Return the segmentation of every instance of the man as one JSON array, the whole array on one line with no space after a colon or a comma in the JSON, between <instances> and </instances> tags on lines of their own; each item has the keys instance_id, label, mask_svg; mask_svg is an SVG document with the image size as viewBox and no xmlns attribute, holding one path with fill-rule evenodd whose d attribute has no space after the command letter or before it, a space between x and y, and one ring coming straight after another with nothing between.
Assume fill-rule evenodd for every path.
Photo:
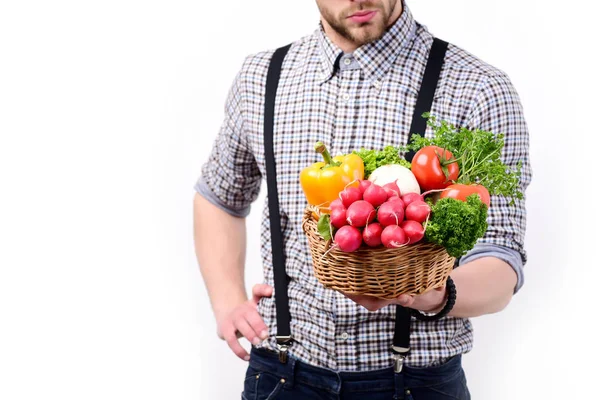
<instances>
[{"instance_id":1,"label":"man","mask_svg":"<svg viewBox=\"0 0 600 400\"><path fill-rule=\"evenodd\" d=\"M275 248L272 244L268 204L263 208L262 253L265 283L254 286L249 300L244 288L245 218L258 194L262 178L267 178L268 160L265 153L265 88L273 50L247 57L229 92L224 123L196 186L194 205L196 251L221 336L237 356L250 361L242 398L318 399L470 398L459 358L472 348L472 327L468 318L503 310L523 283L525 212L523 199L511 205L505 197L492 196L488 232L450 274L458 295L449 316L430 322L413 320L410 329L410 352L400 368L391 368L397 358L390 350L398 306L435 314L447 304L448 293L443 288L418 296L403 295L393 301L341 294L324 288L313 276L309 251L300 224L306 201L298 181L300 170L317 160L310 148L318 139L326 143L333 154L345 154L360 148L380 149L387 145L407 144L413 113L434 39L425 27L416 22L402 0L316 0L322 18L316 32L292 43L282 63L272 121L282 243L285 260L292 341L281 361L282 346L277 340L276 292L273 297ZM506 74L452 44L447 47L430 113L457 126L466 126L506 134L502 159L510 168L523 161L520 189L524 192L531 178L528 150L528 132L518 96ZM254 345L250 356L237 339L243 336Z\"/></svg>"}]
</instances>

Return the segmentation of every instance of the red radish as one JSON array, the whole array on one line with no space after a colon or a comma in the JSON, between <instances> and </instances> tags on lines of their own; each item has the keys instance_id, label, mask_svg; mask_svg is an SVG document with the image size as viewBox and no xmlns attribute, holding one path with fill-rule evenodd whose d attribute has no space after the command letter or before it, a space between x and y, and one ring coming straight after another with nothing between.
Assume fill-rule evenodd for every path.
<instances>
[{"instance_id":1,"label":"red radish","mask_svg":"<svg viewBox=\"0 0 600 400\"><path fill-rule=\"evenodd\" d=\"M362 243L362 235L359 229L355 227L349 225L345 225L339 229L336 233L334 237L334 241L340 249L345 252L352 252L358 249Z\"/></svg>"},{"instance_id":2,"label":"red radish","mask_svg":"<svg viewBox=\"0 0 600 400\"><path fill-rule=\"evenodd\" d=\"M393 202L397 203L404 209L406 208L406 204L405 203L400 197L395 196L388 199L388 202Z\"/></svg>"},{"instance_id":3,"label":"red radish","mask_svg":"<svg viewBox=\"0 0 600 400\"><path fill-rule=\"evenodd\" d=\"M399 188L396 183L397 182L390 182L382 186L386 189L390 189L393 190L396 194L397 196L401 196L401 193Z\"/></svg>"},{"instance_id":4,"label":"red radish","mask_svg":"<svg viewBox=\"0 0 600 400\"><path fill-rule=\"evenodd\" d=\"M408 244L413 244L419 242L424 236L424 229L421 223L413 220L405 220L399 225L404 231L409 240Z\"/></svg>"},{"instance_id":5,"label":"red radish","mask_svg":"<svg viewBox=\"0 0 600 400\"><path fill-rule=\"evenodd\" d=\"M336 209L343 209L345 212L346 208L342 202L339 198L337 198L331 202L329 207L331 211L335 210Z\"/></svg>"},{"instance_id":6,"label":"red radish","mask_svg":"<svg viewBox=\"0 0 600 400\"><path fill-rule=\"evenodd\" d=\"M404 231L400 226L394 225L389 225L383 229L381 236L381 240L383 244L386 248L396 248L404 246L408 243L408 239Z\"/></svg>"},{"instance_id":7,"label":"red radish","mask_svg":"<svg viewBox=\"0 0 600 400\"><path fill-rule=\"evenodd\" d=\"M378 223L371 223L367 225L363 231L363 239L366 244L371 247L376 247L382 244L381 239L381 234L384 228Z\"/></svg>"},{"instance_id":8,"label":"red radish","mask_svg":"<svg viewBox=\"0 0 600 400\"><path fill-rule=\"evenodd\" d=\"M414 201L407 206L405 211L407 220L411 220L419 222L423 222L427 220L431 211L430 206L423 201L418 200Z\"/></svg>"},{"instance_id":9,"label":"red radish","mask_svg":"<svg viewBox=\"0 0 600 400\"><path fill-rule=\"evenodd\" d=\"M411 203L418 200L423 201L423 197L417 193L412 193L413 192L405 194L401 197L407 207L410 203Z\"/></svg>"},{"instance_id":10,"label":"red radish","mask_svg":"<svg viewBox=\"0 0 600 400\"><path fill-rule=\"evenodd\" d=\"M346 213L347 219L348 224L357 227L363 227L374 220L376 215L375 209L372 204L364 200L358 200L349 206Z\"/></svg>"},{"instance_id":11,"label":"red radish","mask_svg":"<svg viewBox=\"0 0 600 400\"><path fill-rule=\"evenodd\" d=\"M344 206L344 207L348 208L354 202L362 199L362 193L361 193L359 188L355 187L349 187L340 192L340 198Z\"/></svg>"},{"instance_id":12,"label":"red radish","mask_svg":"<svg viewBox=\"0 0 600 400\"><path fill-rule=\"evenodd\" d=\"M378 221L384 226L393 225L399 225L404 219L404 209L403 204L399 201L390 201L388 200L380 206L378 210L377 217Z\"/></svg>"},{"instance_id":13,"label":"red radish","mask_svg":"<svg viewBox=\"0 0 600 400\"><path fill-rule=\"evenodd\" d=\"M384 203L387 199L388 195L384 188L376 184L371 184L365 191L363 195L363 199L369 202L375 207L377 207Z\"/></svg>"},{"instance_id":14,"label":"red radish","mask_svg":"<svg viewBox=\"0 0 600 400\"><path fill-rule=\"evenodd\" d=\"M372 185L372 182L368 180L361 180L359 184L359 190L360 190L362 194Z\"/></svg>"},{"instance_id":15,"label":"red radish","mask_svg":"<svg viewBox=\"0 0 600 400\"><path fill-rule=\"evenodd\" d=\"M347 225L346 218L346 209L344 208L336 208L331 211L330 216L330 221L332 225L336 228L340 228L345 225Z\"/></svg>"},{"instance_id":16,"label":"red radish","mask_svg":"<svg viewBox=\"0 0 600 400\"><path fill-rule=\"evenodd\" d=\"M386 190L387 198L390 199L396 197L398 197L397 191L396 193L393 189L389 188L384 188L385 192Z\"/></svg>"}]
</instances>

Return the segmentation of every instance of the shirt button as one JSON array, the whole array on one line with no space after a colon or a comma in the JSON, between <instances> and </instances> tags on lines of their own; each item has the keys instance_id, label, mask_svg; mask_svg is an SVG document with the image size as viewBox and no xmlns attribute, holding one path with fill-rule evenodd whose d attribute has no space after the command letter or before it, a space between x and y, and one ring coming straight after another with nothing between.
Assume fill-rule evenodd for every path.
<instances>
[{"instance_id":1,"label":"shirt button","mask_svg":"<svg viewBox=\"0 0 600 400\"><path fill-rule=\"evenodd\" d=\"M382 85L381 82L382 81L376 80L373 83L373 84L376 89L380 89Z\"/></svg>"},{"instance_id":2,"label":"shirt button","mask_svg":"<svg viewBox=\"0 0 600 400\"><path fill-rule=\"evenodd\" d=\"M341 337L343 340L347 340L349 336L347 332L343 332L341 335Z\"/></svg>"},{"instance_id":3,"label":"shirt button","mask_svg":"<svg viewBox=\"0 0 600 400\"><path fill-rule=\"evenodd\" d=\"M352 60L349 58L345 58L343 62L346 66L349 66L351 64Z\"/></svg>"},{"instance_id":4,"label":"shirt button","mask_svg":"<svg viewBox=\"0 0 600 400\"><path fill-rule=\"evenodd\" d=\"M347 102L350 98L350 95L348 93L345 93L342 95L342 99Z\"/></svg>"}]
</instances>

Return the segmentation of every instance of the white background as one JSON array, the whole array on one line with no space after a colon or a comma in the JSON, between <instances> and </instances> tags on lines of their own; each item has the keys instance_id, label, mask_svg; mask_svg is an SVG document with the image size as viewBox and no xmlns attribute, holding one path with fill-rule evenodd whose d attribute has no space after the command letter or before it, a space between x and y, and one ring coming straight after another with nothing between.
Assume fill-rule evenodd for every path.
<instances>
[{"instance_id":1,"label":"white background","mask_svg":"<svg viewBox=\"0 0 600 400\"><path fill-rule=\"evenodd\" d=\"M0 399L238 399L245 367L215 335L215 326L192 248L192 187L220 124L226 91L246 54L280 46L314 31L319 16L314 1L233 1L222 2L109 0L95 1L0 1ZM436 35L462 47L509 73L520 94L531 131L531 155L535 176L528 194L529 218L527 245L530 257L524 287L504 313L475 319L476 348L463 359L474 400L590 398L598 367L597 332L590 325L598 311L597 288L599 263L594 239L598 239L597 184L598 113L597 65L592 62L592 52L597 50L598 25L589 1L413 1L408 2L415 16ZM264 189L249 218L248 287L261 279L257 237L260 205L266 193Z\"/></svg>"}]
</instances>

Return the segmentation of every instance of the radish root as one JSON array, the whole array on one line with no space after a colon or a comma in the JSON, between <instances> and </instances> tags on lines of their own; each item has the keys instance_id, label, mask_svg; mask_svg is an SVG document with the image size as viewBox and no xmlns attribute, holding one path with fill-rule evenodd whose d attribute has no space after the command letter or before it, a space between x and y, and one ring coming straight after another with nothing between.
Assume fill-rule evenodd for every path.
<instances>
[{"instance_id":1,"label":"radish root","mask_svg":"<svg viewBox=\"0 0 600 400\"><path fill-rule=\"evenodd\" d=\"M336 244L334 244L334 245L330 247L330 249L325 252L321 258L322 261L327 255L328 254L335 248L340 247Z\"/></svg>"},{"instance_id":2,"label":"radish root","mask_svg":"<svg viewBox=\"0 0 600 400\"><path fill-rule=\"evenodd\" d=\"M422 196L423 198L429 194L433 193L446 191L450 189L445 188L443 189L433 189L425 192L421 194L421 198Z\"/></svg>"}]
</instances>

